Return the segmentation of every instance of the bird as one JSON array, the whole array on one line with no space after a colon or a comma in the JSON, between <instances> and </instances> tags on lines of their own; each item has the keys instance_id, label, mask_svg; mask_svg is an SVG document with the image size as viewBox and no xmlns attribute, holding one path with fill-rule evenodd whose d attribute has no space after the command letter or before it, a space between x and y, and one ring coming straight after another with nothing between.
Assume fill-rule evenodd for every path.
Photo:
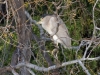
<instances>
[{"instance_id":1,"label":"bird","mask_svg":"<svg viewBox=\"0 0 100 75\"><path fill-rule=\"evenodd\" d=\"M46 30L46 33L47 31L52 38L55 44L58 46L59 42L62 46L63 45L64 48L70 48L71 46L71 38L70 38L68 30L65 24L61 18L60 17L53 14L54 15L46 15L40 19L40 22L39 20L38 24L41 24L44 30Z\"/></svg>"}]
</instances>

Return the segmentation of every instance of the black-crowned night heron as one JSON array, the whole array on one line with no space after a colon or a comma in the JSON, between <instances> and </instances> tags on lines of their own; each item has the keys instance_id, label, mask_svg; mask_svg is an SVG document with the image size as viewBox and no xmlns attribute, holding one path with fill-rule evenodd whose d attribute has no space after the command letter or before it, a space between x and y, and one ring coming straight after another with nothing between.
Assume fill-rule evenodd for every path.
<instances>
[{"instance_id":1,"label":"black-crowned night heron","mask_svg":"<svg viewBox=\"0 0 100 75\"><path fill-rule=\"evenodd\" d=\"M65 47L63 48L70 48L71 46L71 39L70 39L68 30L66 26L60 17L58 17L55 15L48 15L42 18L41 19L38 23L39 24L41 24L44 30L45 29L50 35L50 37L51 35L53 39L55 44L58 45L58 43L59 43Z\"/></svg>"}]
</instances>

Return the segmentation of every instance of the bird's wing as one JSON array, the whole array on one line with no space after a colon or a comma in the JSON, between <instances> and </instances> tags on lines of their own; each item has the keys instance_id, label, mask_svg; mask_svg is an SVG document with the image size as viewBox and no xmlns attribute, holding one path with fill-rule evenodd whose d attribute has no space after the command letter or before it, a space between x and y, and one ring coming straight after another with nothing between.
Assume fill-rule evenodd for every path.
<instances>
[{"instance_id":1,"label":"bird's wing","mask_svg":"<svg viewBox=\"0 0 100 75\"><path fill-rule=\"evenodd\" d=\"M70 47L71 45L71 41L68 30L66 26L62 20L62 19L59 18L59 22L60 26L59 24L59 29L57 33L58 38L63 42L61 43L65 46L63 47L67 46L65 47Z\"/></svg>"},{"instance_id":2,"label":"bird's wing","mask_svg":"<svg viewBox=\"0 0 100 75\"><path fill-rule=\"evenodd\" d=\"M52 34L51 33L52 36L56 34L58 31L59 25L56 17L51 17L49 21L49 26L51 30Z\"/></svg>"},{"instance_id":3,"label":"bird's wing","mask_svg":"<svg viewBox=\"0 0 100 75\"><path fill-rule=\"evenodd\" d=\"M61 42L60 42L65 48L70 47L71 47L71 39L66 31L65 31L60 28L61 29L57 32L56 36L57 34L57 36Z\"/></svg>"},{"instance_id":4,"label":"bird's wing","mask_svg":"<svg viewBox=\"0 0 100 75\"><path fill-rule=\"evenodd\" d=\"M67 33L68 37L69 35L69 33L67 28L65 24L61 18L59 16L58 20L59 18L59 24L60 24L59 28L61 29L58 30L62 30Z\"/></svg>"}]
</instances>

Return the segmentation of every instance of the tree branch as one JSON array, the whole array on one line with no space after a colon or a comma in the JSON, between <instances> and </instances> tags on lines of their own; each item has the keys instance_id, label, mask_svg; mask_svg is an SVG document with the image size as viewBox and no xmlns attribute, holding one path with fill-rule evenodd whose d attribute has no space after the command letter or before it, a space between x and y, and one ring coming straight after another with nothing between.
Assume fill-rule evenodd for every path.
<instances>
[{"instance_id":1,"label":"tree branch","mask_svg":"<svg viewBox=\"0 0 100 75\"><path fill-rule=\"evenodd\" d=\"M86 54L88 50L92 44L93 40L94 40L96 31L95 27L96 27L94 16L94 10L97 4L98 0L96 0L96 1L93 7L93 23L94 27L93 34L92 38L88 46L87 46L83 56L84 59L86 56Z\"/></svg>"},{"instance_id":2,"label":"tree branch","mask_svg":"<svg viewBox=\"0 0 100 75\"><path fill-rule=\"evenodd\" d=\"M88 70L79 59L79 63L80 65L83 69L87 75L91 75Z\"/></svg>"},{"instance_id":3,"label":"tree branch","mask_svg":"<svg viewBox=\"0 0 100 75\"><path fill-rule=\"evenodd\" d=\"M35 75L35 74L32 70L28 68L27 70L33 75Z\"/></svg>"},{"instance_id":4,"label":"tree branch","mask_svg":"<svg viewBox=\"0 0 100 75\"><path fill-rule=\"evenodd\" d=\"M12 71L13 75L19 75L13 68Z\"/></svg>"},{"instance_id":5,"label":"tree branch","mask_svg":"<svg viewBox=\"0 0 100 75\"><path fill-rule=\"evenodd\" d=\"M16 68L17 69L23 66L27 66L26 67L34 69L38 71L42 71L47 72L54 69L66 66L72 64L80 62L79 61L92 60L92 61L95 60L99 60L100 58L100 57L96 57L94 58L83 58L79 59L66 62L62 63L59 67L55 65L51 66L47 68L43 67L40 67L36 65L29 63L20 63L13 68ZM82 63L81 66L83 67Z\"/></svg>"}]
</instances>

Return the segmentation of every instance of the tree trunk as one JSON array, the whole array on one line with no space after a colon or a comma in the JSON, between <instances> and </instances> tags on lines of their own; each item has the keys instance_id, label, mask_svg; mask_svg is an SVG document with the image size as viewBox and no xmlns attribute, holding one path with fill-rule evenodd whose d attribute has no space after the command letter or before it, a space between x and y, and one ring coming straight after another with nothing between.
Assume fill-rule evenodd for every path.
<instances>
[{"instance_id":1,"label":"tree trunk","mask_svg":"<svg viewBox=\"0 0 100 75\"><path fill-rule=\"evenodd\" d=\"M10 6L11 4L13 14L15 19L17 32L18 38L18 46L17 51L15 51L15 53L12 55L15 57L13 57L12 56L12 60L11 64L13 65L16 65L16 61L17 63L24 62L30 62L31 55L30 44L30 33L31 29L27 23L26 20L25 10L23 4L24 6L24 1L22 0L9 0ZM27 67L22 67L20 70L20 75L30 75L26 68ZM16 53L17 52L18 55L16 55ZM13 59L13 58L16 58L17 59Z\"/></svg>"}]
</instances>

